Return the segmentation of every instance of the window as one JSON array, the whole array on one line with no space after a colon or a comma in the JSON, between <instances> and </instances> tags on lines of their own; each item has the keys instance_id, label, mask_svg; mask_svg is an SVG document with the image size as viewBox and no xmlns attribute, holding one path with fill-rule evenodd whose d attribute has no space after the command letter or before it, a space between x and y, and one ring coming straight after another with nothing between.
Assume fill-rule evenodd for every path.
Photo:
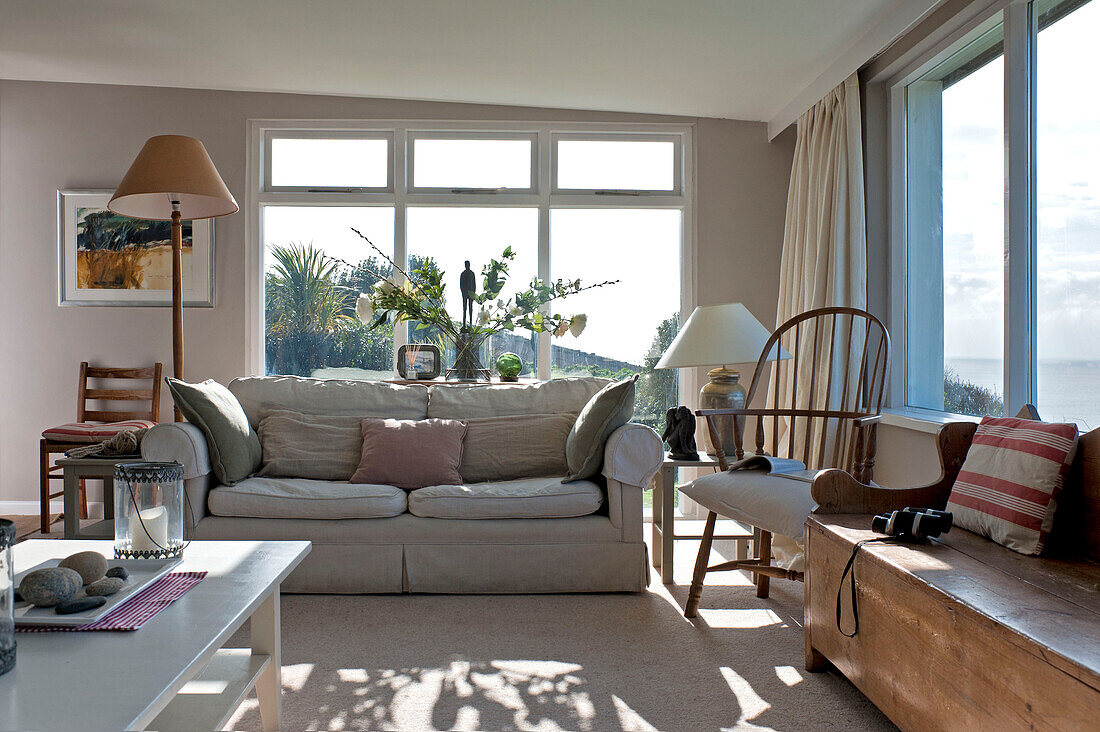
<instances>
[{"instance_id":1,"label":"window","mask_svg":"<svg viewBox=\"0 0 1100 732\"><path fill-rule=\"evenodd\" d=\"M370 330L354 317L357 296L391 271L386 256L408 271L430 259L446 273L449 312L455 320L461 319L458 280L467 260L480 279L481 268L510 246L515 253L504 295L529 287L533 278L620 282L550 304L551 313L587 315L587 326L580 336L504 332L486 342L481 361L490 368L500 352L515 352L524 364L523 376L546 378L577 374L616 375L641 373L638 419L659 427L666 409L678 403L680 374L651 368L676 331L685 304L682 261L690 235L690 200L683 161L689 159L690 128L676 124L623 130L540 124L488 125L393 122L338 128L255 120L251 129L253 163L249 205L255 296L250 298L251 362L255 372L343 378L392 379L395 348L408 343L433 342L435 334L414 324ZM385 256L376 253L351 228L367 236ZM444 352L444 366L451 365L455 354Z\"/></svg>"},{"instance_id":2,"label":"window","mask_svg":"<svg viewBox=\"0 0 1100 732\"><path fill-rule=\"evenodd\" d=\"M1035 403L1044 419L1074 421L1086 428L1100 424L1100 349L1087 336L1100 321L1100 159L1100 101L1081 90L1091 87L1100 58L1094 39L1100 31L1100 2L1047 0L1011 5L980 21L951 48L911 69L892 88L895 150L904 150L904 185L895 189L896 237L893 289L904 294L904 310L894 310L894 334L903 328L906 357L897 364L903 371L899 395L908 406L977 415L1015 413L1023 403Z\"/></svg>"}]
</instances>

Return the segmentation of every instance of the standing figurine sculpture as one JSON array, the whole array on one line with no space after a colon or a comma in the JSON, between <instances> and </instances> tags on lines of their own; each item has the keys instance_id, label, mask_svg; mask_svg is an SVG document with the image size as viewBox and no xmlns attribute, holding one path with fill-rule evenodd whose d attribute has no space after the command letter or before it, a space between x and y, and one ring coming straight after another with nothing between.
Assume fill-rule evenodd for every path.
<instances>
[{"instance_id":1,"label":"standing figurine sculpture","mask_svg":"<svg viewBox=\"0 0 1100 732\"><path fill-rule=\"evenodd\" d=\"M470 260L465 260L465 270L461 273L459 281L459 287L462 303L462 324L464 329L473 324L473 313L474 301L476 293L476 274L472 271Z\"/></svg>"}]
</instances>

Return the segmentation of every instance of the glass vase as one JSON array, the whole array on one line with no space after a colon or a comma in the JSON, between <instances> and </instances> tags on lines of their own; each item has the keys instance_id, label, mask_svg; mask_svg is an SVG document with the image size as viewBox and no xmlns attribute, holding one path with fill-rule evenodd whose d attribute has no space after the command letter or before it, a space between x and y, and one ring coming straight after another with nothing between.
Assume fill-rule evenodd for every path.
<instances>
[{"instance_id":1,"label":"glass vase","mask_svg":"<svg viewBox=\"0 0 1100 732\"><path fill-rule=\"evenodd\" d=\"M115 557L125 559L168 559L182 556L184 545L183 510L184 506L183 467L179 462L140 462L117 465L115 471Z\"/></svg>"},{"instance_id":2,"label":"glass vase","mask_svg":"<svg viewBox=\"0 0 1100 732\"><path fill-rule=\"evenodd\" d=\"M14 577L12 561L12 547L15 541L16 532L14 522L0 518L0 675L12 669L16 658L16 646L14 628Z\"/></svg>"}]
</instances>

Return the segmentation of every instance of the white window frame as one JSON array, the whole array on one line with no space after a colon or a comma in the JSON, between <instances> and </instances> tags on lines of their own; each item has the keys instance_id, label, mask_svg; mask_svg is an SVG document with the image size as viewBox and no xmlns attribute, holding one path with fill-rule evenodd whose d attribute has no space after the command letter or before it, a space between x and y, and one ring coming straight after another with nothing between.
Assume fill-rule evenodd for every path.
<instances>
[{"instance_id":1,"label":"white window frame","mask_svg":"<svg viewBox=\"0 0 1100 732\"><path fill-rule=\"evenodd\" d=\"M538 193L539 160L539 143L537 131L489 131L471 130L465 131L449 129L433 130L418 130L407 131L405 148L408 192L416 194L454 194L466 196L481 193L496 195L529 195ZM498 140L509 141L520 140L529 141L531 145L530 176L529 185L525 188L509 188L497 190L465 186L432 187L415 185L415 144L416 140Z\"/></svg>"},{"instance_id":2,"label":"white window frame","mask_svg":"<svg viewBox=\"0 0 1100 732\"><path fill-rule=\"evenodd\" d=\"M886 123L888 131L887 172L889 183L889 325L895 336L896 357L893 361L889 393L889 405L897 411L938 418L947 413L907 405L908 333L907 156L906 87L961 48L969 39L994 24L999 13L1004 24L1005 114L1005 255L1004 398L1005 415L1013 415L1024 405L1037 399L1037 308L1036 293L1037 211L1035 192L1035 42L1037 30L1032 21L1031 3L1027 0L995 0L950 23L931 42L915 49L906 67L881 83L886 88L888 109Z\"/></svg>"},{"instance_id":3,"label":"white window frame","mask_svg":"<svg viewBox=\"0 0 1100 732\"><path fill-rule=\"evenodd\" d=\"M394 259L403 263L407 258L405 211L411 207L522 207L539 209L538 254L538 277L550 280L550 209L676 209L682 211L680 254L681 323L696 305L697 268L693 197L694 179L693 124L601 124L495 121L381 120L249 120L248 131L245 264L246 278L246 368L252 375L264 374L263 243L263 208L267 206L381 206L394 208ZM560 135L577 135L577 139L676 140L677 190L620 196L572 190L561 192L552 190L553 142ZM269 159L271 137L352 137L364 134L391 138L391 186L386 189L337 189L271 187L264 162ZM498 191L410 188L412 139L440 137L446 135L455 139L509 139L508 134L533 139L533 188L529 191ZM538 336L537 378L550 379L551 334L543 333ZM697 380L693 369L681 369L679 379L681 401L693 406ZM407 332L399 327L394 334L394 352L407 342Z\"/></svg>"}]
</instances>

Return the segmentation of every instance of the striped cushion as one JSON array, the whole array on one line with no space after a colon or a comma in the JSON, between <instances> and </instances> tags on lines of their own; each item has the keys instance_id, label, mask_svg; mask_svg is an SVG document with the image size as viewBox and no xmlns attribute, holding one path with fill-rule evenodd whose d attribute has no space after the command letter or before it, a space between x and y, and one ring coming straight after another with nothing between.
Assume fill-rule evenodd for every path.
<instances>
[{"instance_id":1,"label":"striped cushion","mask_svg":"<svg viewBox=\"0 0 1100 732\"><path fill-rule=\"evenodd\" d=\"M978 427L962 468L949 496L947 510L953 513L955 525L987 537L1022 554L1039 555L1052 526L1057 497L1075 452L1078 432L1074 424L1052 424L1022 419L984 417Z\"/></svg>"},{"instance_id":2,"label":"striped cushion","mask_svg":"<svg viewBox=\"0 0 1100 732\"><path fill-rule=\"evenodd\" d=\"M42 433L42 437L49 441L64 443L95 444L109 439L119 432L138 430L155 426L156 422L145 420L129 420L104 424L84 423L70 423L47 429Z\"/></svg>"}]
</instances>

